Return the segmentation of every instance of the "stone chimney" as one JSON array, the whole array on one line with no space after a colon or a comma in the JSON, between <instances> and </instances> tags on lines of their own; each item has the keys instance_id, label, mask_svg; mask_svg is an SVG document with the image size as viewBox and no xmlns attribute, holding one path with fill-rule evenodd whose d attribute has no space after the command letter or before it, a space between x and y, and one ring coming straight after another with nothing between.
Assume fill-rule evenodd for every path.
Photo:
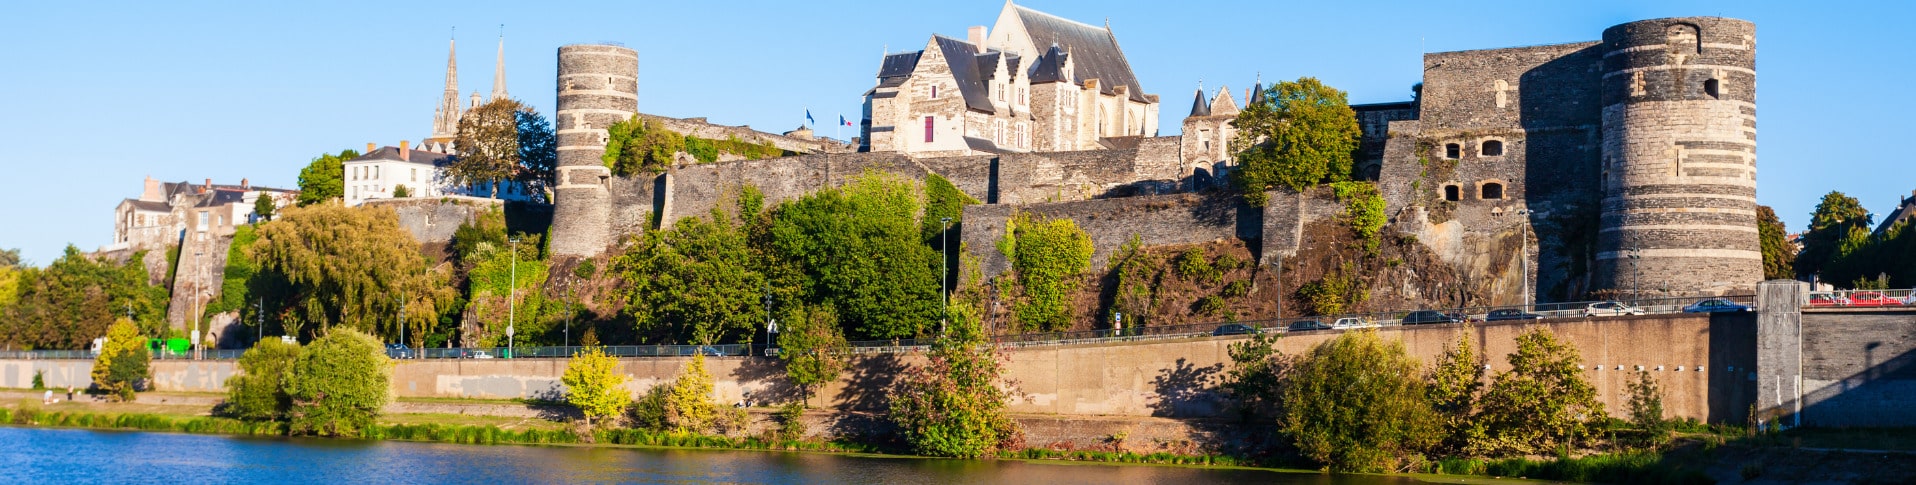
<instances>
[{"instance_id":1,"label":"stone chimney","mask_svg":"<svg viewBox=\"0 0 1916 485\"><path fill-rule=\"evenodd\" d=\"M976 47L982 52L985 48L985 42L987 38L988 29L984 26L973 26L968 29L967 34L967 41Z\"/></svg>"},{"instance_id":2,"label":"stone chimney","mask_svg":"<svg viewBox=\"0 0 1916 485\"><path fill-rule=\"evenodd\" d=\"M209 178L204 179L204 184L200 187L199 192L204 193L210 188L211 184L211 179Z\"/></svg>"},{"instance_id":3,"label":"stone chimney","mask_svg":"<svg viewBox=\"0 0 1916 485\"><path fill-rule=\"evenodd\" d=\"M376 144L373 142L368 142L366 145L366 150L361 154L370 154L376 150Z\"/></svg>"},{"instance_id":4,"label":"stone chimney","mask_svg":"<svg viewBox=\"0 0 1916 485\"><path fill-rule=\"evenodd\" d=\"M246 178L242 178L240 185L240 189L246 189L250 188L249 180Z\"/></svg>"},{"instance_id":5,"label":"stone chimney","mask_svg":"<svg viewBox=\"0 0 1916 485\"><path fill-rule=\"evenodd\" d=\"M164 201L165 199L160 181L153 179L149 175L145 179L141 200L150 201Z\"/></svg>"},{"instance_id":6,"label":"stone chimney","mask_svg":"<svg viewBox=\"0 0 1916 485\"><path fill-rule=\"evenodd\" d=\"M410 150L409 141L403 139L399 144L400 156L401 161L409 161L410 157Z\"/></svg>"}]
</instances>

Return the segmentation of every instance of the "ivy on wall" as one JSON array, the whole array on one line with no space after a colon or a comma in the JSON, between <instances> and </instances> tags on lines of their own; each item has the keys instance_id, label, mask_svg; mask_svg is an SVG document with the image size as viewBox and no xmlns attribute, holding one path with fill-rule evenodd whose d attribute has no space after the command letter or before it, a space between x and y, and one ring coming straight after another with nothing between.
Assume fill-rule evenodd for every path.
<instances>
[{"instance_id":1,"label":"ivy on wall","mask_svg":"<svg viewBox=\"0 0 1916 485\"><path fill-rule=\"evenodd\" d=\"M998 248L1008 257L1024 296L1013 308L1018 320L1027 330L1062 331L1070 326L1075 314L1070 299L1080 284L1079 275L1088 270L1094 249L1090 237L1071 219L1050 219L1027 212L1018 212L1007 224L1005 237L999 241Z\"/></svg>"}]
</instances>

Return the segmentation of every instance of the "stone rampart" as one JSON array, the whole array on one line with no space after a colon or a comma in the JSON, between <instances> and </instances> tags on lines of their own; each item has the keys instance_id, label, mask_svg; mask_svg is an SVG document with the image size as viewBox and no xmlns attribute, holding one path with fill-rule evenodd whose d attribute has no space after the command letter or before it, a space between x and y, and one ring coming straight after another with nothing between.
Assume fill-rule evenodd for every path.
<instances>
[{"instance_id":1,"label":"stone rampart","mask_svg":"<svg viewBox=\"0 0 1916 485\"><path fill-rule=\"evenodd\" d=\"M375 207L390 208L398 217L400 225L408 231L416 241L422 244L448 244L460 225L473 221L479 213L503 207L504 201L497 199L453 196L452 197L426 198L376 199L367 201L365 205Z\"/></svg>"}]
</instances>

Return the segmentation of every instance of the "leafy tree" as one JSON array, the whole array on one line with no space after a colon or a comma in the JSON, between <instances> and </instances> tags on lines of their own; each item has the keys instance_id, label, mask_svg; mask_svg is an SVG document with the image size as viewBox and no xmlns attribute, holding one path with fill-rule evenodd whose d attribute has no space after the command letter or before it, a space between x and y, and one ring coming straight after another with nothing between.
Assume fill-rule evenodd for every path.
<instances>
[{"instance_id":1,"label":"leafy tree","mask_svg":"<svg viewBox=\"0 0 1916 485\"><path fill-rule=\"evenodd\" d=\"M1760 246L1763 258L1764 279L1793 279L1796 274L1794 268L1797 252L1791 246L1787 239L1787 228L1770 207L1758 205L1758 223Z\"/></svg>"},{"instance_id":2,"label":"leafy tree","mask_svg":"<svg viewBox=\"0 0 1916 485\"><path fill-rule=\"evenodd\" d=\"M282 281L290 290L282 300L271 302L286 327L305 337L323 336L335 326L375 333L396 341L401 321L413 325L450 304L458 297L443 271L429 270L419 247L406 230L399 226L396 214L387 208L350 208L328 205L287 209L277 222L258 227L259 239L252 246L252 254L264 276ZM394 319L403 303L407 310L406 319ZM417 338L417 327L407 334Z\"/></svg>"},{"instance_id":3,"label":"leafy tree","mask_svg":"<svg viewBox=\"0 0 1916 485\"><path fill-rule=\"evenodd\" d=\"M764 270L778 279L776 286L792 290L798 300L815 304L828 304L836 308L848 335L855 339L886 339L916 336L925 324L939 321L938 253L922 242L919 220L924 196L915 182L875 171L864 175L842 187L823 190L774 207L763 230L767 258Z\"/></svg>"},{"instance_id":4,"label":"leafy tree","mask_svg":"<svg viewBox=\"0 0 1916 485\"><path fill-rule=\"evenodd\" d=\"M1264 191L1276 187L1285 187L1299 191L1323 183L1351 180L1353 157L1360 133L1353 111L1349 108L1346 93L1327 86L1314 78L1305 77L1293 82L1281 82L1267 89L1264 102L1247 105L1233 123L1239 130L1231 149L1237 152L1239 167L1231 172L1233 185L1254 206L1262 206L1267 196Z\"/></svg>"},{"instance_id":5,"label":"leafy tree","mask_svg":"<svg viewBox=\"0 0 1916 485\"><path fill-rule=\"evenodd\" d=\"M124 401L132 401L137 384L148 377L151 355L137 325L130 320L122 318L109 327L106 336L107 340L96 358L91 374L95 387Z\"/></svg>"},{"instance_id":6,"label":"leafy tree","mask_svg":"<svg viewBox=\"0 0 1916 485\"><path fill-rule=\"evenodd\" d=\"M0 249L0 267L15 268L22 266L21 254L19 248L10 248L8 249Z\"/></svg>"},{"instance_id":7,"label":"leafy tree","mask_svg":"<svg viewBox=\"0 0 1916 485\"><path fill-rule=\"evenodd\" d=\"M292 406L292 399L287 390L286 382L300 354L300 347L296 344L289 344L277 339L267 339L261 341L241 355L237 363L241 372L228 378L225 383L228 394L223 411L228 415L242 419L271 420L283 418Z\"/></svg>"},{"instance_id":8,"label":"leafy tree","mask_svg":"<svg viewBox=\"0 0 1916 485\"><path fill-rule=\"evenodd\" d=\"M562 382L567 388L567 399L569 403L580 409L589 427L595 418L604 419L620 415L630 403L630 396L623 388L627 377L617 371L617 359L604 353L603 348L594 346L584 349L572 357L562 378Z\"/></svg>"},{"instance_id":9,"label":"leafy tree","mask_svg":"<svg viewBox=\"0 0 1916 485\"><path fill-rule=\"evenodd\" d=\"M1344 333L1317 346L1297 364L1285 393L1286 412L1283 427L1305 456L1327 465L1331 470L1343 472L1377 472L1401 470L1422 460L1421 453L1441 440L1441 429L1428 403L1419 361L1407 354L1401 341L1385 341L1372 330Z\"/></svg>"},{"instance_id":10,"label":"leafy tree","mask_svg":"<svg viewBox=\"0 0 1916 485\"><path fill-rule=\"evenodd\" d=\"M257 195L253 210L260 221L271 221L277 208L277 202L273 196L265 191L260 191Z\"/></svg>"},{"instance_id":11,"label":"leafy tree","mask_svg":"<svg viewBox=\"0 0 1916 485\"><path fill-rule=\"evenodd\" d=\"M1802 236L1803 250L1796 260L1795 267L1799 273L1809 275L1820 274L1826 265L1838 258L1840 248L1846 240L1852 239L1852 235L1858 228L1866 234L1874 219L1857 199L1835 190L1825 195L1814 211L1808 230Z\"/></svg>"},{"instance_id":12,"label":"leafy tree","mask_svg":"<svg viewBox=\"0 0 1916 485\"><path fill-rule=\"evenodd\" d=\"M1668 439L1671 422L1665 419L1660 387L1654 378L1646 371L1639 370L1636 381L1629 384L1629 408L1631 423L1644 433L1652 444L1661 444Z\"/></svg>"},{"instance_id":13,"label":"leafy tree","mask_svg":"<svg viewBox=\"0 0 1916 485\"><path fill-rule=\"evenodd\" d=\"M1437 451L1453 455L1467 453L1471 443L1483 441L1484 428L1475 418L1477 400L1482 389L1485 375L1485 365L1483 357L1476 355L1471 337L1472 327L1465 324L1454 346L1448 346L1438 358L1427 376L1427 399L1439 422L1443 438Z\"/></svg>"},{"instance_id":14,"label":"leafy tree","mask_svg":"<svg viewBox=\"0 0 1916 485\"><path fill-rule=\"evenodd\" d=\"M470 110L460 119L458 132L453 143L458 154L447 168L447 177L461 185L486 184L490 189L489 197L496 197L500 182L517 179L520 175L521 153L519 112L532 110L515 99L497 99Z\"/></svg>"},{"instance_id":15,"label":"leafy tree","mask_svg":"<svg viewBox=\"0 0 1916 485\"><path fill-rule=\"evenodd\" d=\"M555 132L549 120L528 107L516 112L516 125L518 137L519 161L519 174L518 179L530 192L544 197L544 189L554 185L557 161Z\"/></svg>"},{"instance_id":16,"label":"leafy tree","mask_svg":"<svg viewBox=\"0 0 1916 485\"><path fill-rule=\"evenodd\" d=\"M668 230L646 232L625 254L614 258L613 265L625 284L626 308L640 331L664 342L719 342L741 340L751 334L764 317L761 300L767 280L757 271L743 233L723 212L714 210L710 218L681 218Z\"/></svg>"},{"instance_id":17,"label":"leafy tree","mask_svg":"<svg viewBox=\"0 0 1916 485\"><path fill-rule=\"evenodd\" d=\"M942 248L945 242L940 238L947 226L942 220L950 217L952 227L961 222L962 206L977 204L979 201L960 190L947 179L937 174L929 174L924 181L925 199L924 213L921 219L921 234L924 240L935 248Z\"/></svg>"},{"instance_id":18,"label":"leafy tree","mask_svg":"<svg viewBox=\"0 0 1916 485\"><path fill-rule=\"evenodd\" d=\"M1112 256L1109 263L1117 285L1110 304L1113 320L1122 317L1122 323L1127 328L1141 327L1149 323L1153 310L1156 306L1155 288L1159 282L1161 260L1142 250L1141 238L1135 234Z\"/></svg>"},{"instance_id":19,"label":"leafy tree","mask_svg":"<svg viewBox=\"0 0 1916 485\"><path fill-rule=\"evenodd\" d=\"M605 153L602 158L605 164L616 176L630 176L662 172L674 162L676 154L686 149L685 136L667 129L657 123L649 121L636 115L629 119L615 123L607 128L608 140Z\"/></svg>"},{"instance_id":20,"label":"leafy tree","mask_svg":"<svg viewBox=\"0 0 1916 485\"><path fill-rule=\"evenodd\" d=\"M348 149L335 154L324 154L312 160L309 165L301 170L298 180L300 191L297 201L302 206L344 197L344 168L343 163L361 156L357 151Z\"/></svg>"},{"instance_id":21,"label":"leafy tree","mask_svg":"<svg viewBox=\"0 0 1916 485\"><path fill-rule=\"evenodd\" d=\"M1231 398L1231 402L1245 421L1274 416L1283 400L1284 383L1293 362L1276 349L1274 343L1283 335L1273 332L1256 334L1250 339L1231 344L1226 351L1233 364L1220 384L1221 389Z\"/></svg>"},{"instance_id":22,"label":"leafy tree","mask_svg":"<svg viewBox=\"0 0 1916 485\"><path fill-rule=\"evenodd\" d=\"M392 401L390 389L391 364L379 341L370 335L348 328L332 332L302 349L285 384L293 406L288 414L292 431L297 434L313 434L327 436L357 436L373 424L384 407Z\"/></svg>"},{"instance_id":23,"label":"leafy tree","mask_svg":"<svg viewBox=\"0 0 1916 485\"><path fill-rule=\"evenodd\" d=\"M106 334L110 324L119 318L127 318L129 313L146 335L160 335L169 298L168 287L147 284L148 276L143 264L144 252L134 253L124 263L92 257L69 245L61 256L44 268L8 269L0 271L0 275L11 281L11 304L0 308L0 341L18 347L45 349L77 349L86 347L93 339Z\"/></svg>"},{"instance_id":24,"label":"leafy tree","mask_svg":"<svg viewBox=\"0 0 1916 485\"><path fill-rule=\"evenodd\" d=\"M900 377L892 392L888 414L907 444L919 455L961 458L985 457L997 449L1010 447L1022 440L1022 433L1006 413L1007 393L1002 379L1003 363L995 346L988 342L974 310L967 304L953 305L949 332L934 343L925 364L912 366Z\"/></svg>"},{"instance_id":25,"label":"leafy tree","mask_svg":"<svg viewBox=\"0 0 1916 485\"><path fill-rule=\"evenodd\" d=\"M1593 386L1583 379L1580 356L1575 348L1559 340L1546 329L1540 328L1517 337L1517 351L1508 355L1508 361L1512 368L1497 374L1494 382L1481 399L1479 418L1486 430L1485 441L1474 447L1485 453L1496 455L1518 455L1535 454L1556 449L1561 446L1581 446L1594 438L1607 416Z\"/></svg>"},{"instance_id":26,"label":"leafy tree","mask_svg":"<svg viewBox=\"0 0 1916 485\"><path fill-rule=\"evenodd\" d=\"M1081 282L1080 275L1089 269L1094 249L1090 237L1071 220L1066 218L1048 219L1026 212L1020 212L1007 223L1006 234L999 247L1010 260L1024 298L1017 302L1014 310L1018 319L1026 328L1047 331L1061 331L1069 328L1075 316L1071 298Z\"/></svg>"},{"instance_id":27,"label":"leafy tree","mask_svg":"<svg viewBox=\"0 0 1916 485\"><path fill-rule=\"evenodd\" d=\"M779 357L784 360L787 376L802 389L802 402L808 406L809 398L817 386L835 381L846 368L850 347L839 327L836 311L827 305L797 306L787 316L782 330L778 337Z\"/></svg>"},{"instance_id":28,"label":"leafy tree","mask_svg":"<svg viewBox=\"0 0 1916 485\"><path fill-rule=\"evenodd\" d=\"M720 405L713 398L713 379L706 369L704 354L696 354L674 381L653 387L634 407L635 420L641 427L678 433L694 433L723 432L741 428L748 417L743 410Z\"/></svg>"}]
</instances>

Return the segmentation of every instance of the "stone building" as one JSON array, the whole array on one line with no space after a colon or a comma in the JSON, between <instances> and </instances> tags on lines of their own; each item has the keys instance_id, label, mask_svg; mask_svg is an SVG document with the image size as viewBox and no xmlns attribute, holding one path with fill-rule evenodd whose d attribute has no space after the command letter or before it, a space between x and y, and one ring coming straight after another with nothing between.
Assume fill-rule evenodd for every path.
<instances>
[{"instance_id":1,"label":"stone building","mask_svg":"<svg viewBox=\"0 0 1916 485\"><path fill-rule=\"evenodd\" d=\"M974 26L963 40L933 35L922 50L885 55L881 62L876 87L866 92L860 138L863 151L900 152L916 156L958 156L993 153L1067 151L1112 148L1108 138L1153 136L1157 133L1158 96L1144 93L1108 25L1098 28L1006 2L994 28Z\"/></svg>"},{"instance_id":2,"label":"stone building","mask_svg":"<svg viewBox=\"0 0 1916 485\"><path fill-rule=\"evenodd\" d=\"M273 197L279 207L291 205L297 197L296 191L251 185L243 178L238 185L215 184L209 178L202 184L163 182L147 176L140 197L124 199L115 209L113 243L101 249L105 251L130 250L161 250L187 239L204 239L210 235L230 235L236 225L254 222L256 217L253 211L257 199L262 196Z\"/></svg>"},{"instance_id":3,"label":"stone building","mask_svg":"<svg viewBox=\"0 0 1916 485\"><path fill-rule=\"evenodd\" d=\"M418 148L426 151L449 154L456 153L453 144L458 132L459 123L465 112L484 103L476 89L470 96L469 101L463 109L460 105L456 56L456 40L449 40L449 51L444 90L440 101L435 109L433 125L431 135L425 138ZM506 86L503 51L503 36L500 36L492 90L490 100L510 99Z\"/></svg>"}]
</instances>

